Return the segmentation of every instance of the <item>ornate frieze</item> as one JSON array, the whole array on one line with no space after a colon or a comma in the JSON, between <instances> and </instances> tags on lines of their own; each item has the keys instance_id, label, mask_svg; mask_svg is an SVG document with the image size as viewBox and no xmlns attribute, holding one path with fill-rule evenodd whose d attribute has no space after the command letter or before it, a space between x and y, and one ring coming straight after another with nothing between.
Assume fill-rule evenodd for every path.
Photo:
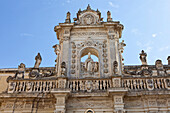
<instances>
[{"instance_id":1,"label":"ornate frieze","mask_svg":"<svg viewBox=\"0 0 170 113\"><path fill-rule=\"evenodd\" d=\"M71 36L93 36L95 35L100 36L98 35L104 36L102 35L106 36L108 34L105 32L71 32Z\"/></svg>"}]
</instances>

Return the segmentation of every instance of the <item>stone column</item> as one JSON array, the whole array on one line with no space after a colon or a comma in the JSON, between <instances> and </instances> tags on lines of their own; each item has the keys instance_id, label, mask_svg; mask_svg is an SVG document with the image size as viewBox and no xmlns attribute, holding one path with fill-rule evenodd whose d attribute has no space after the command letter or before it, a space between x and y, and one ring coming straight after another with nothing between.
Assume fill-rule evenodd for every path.
<instances>
[{"instance_id":1,"label":"stone column","mask_svg":"<svg viewBox=\"0 0 170 113\"><path fill-rule=\"evenodd\" d=\"M58 87L55 89L51 91L52 95L53 93L56 99L55 109L54 113L66 113L66 101L71 91L71 90L66 87L67 79L68 78L60 77L58 79Z\"/></svg>"},{"instance_id":2,"label":"stone column","mask_svg":"<svg viewBox=\"0 0 170 113\"><path fill-rule=\"evenodd\" d=\"M114 113L125 113L124 107L123 96L124 95L115 95L113 96L114 108Z\"/></svg>"},{"instance_id":3,"label":"stone column","mask_svg":"<svg viewBox=\"0 0 170 113\"><path fill-rule=\"evenodd\" d=\"M65 62L66 63L67 73L66 75L69 75L70 71L69 68L70 70L71 60L71 54L70 47L71 49L70 37L70 33L71 27L63 27L63 38L62 36L61 41L62 43L60 44L61 48L60 56L61 54L60 59L61 57L60 62L60 66L62 62ZM61 68L60 69L61 71Z\"/></svg>"},{"instance_id":4,"label":"stone column","mask_svg":"<svg viewBox=\"0 0 170 113\"><path fill-rule=\"evenodd\" d=\"M124 104L123 100L124 96L128 90L128 89L122 87L121 76L117 75L119 76L115 76L113 77L112 75L112 84L113 88L108 89L108 91L112 97L113 101L113 105L114 113L125 113Z\"/></svg>"},{"instance_id":5,"label":"stone column","mask_svg":"<svg viewBox=\"0 0 170 113\"><path fill-rule=\"evenodd\" d=\"M111 76L115 74L113 71L113 63L116 61L118 64L117 70L117 74L121 75L122 74L121 67L122 67L121 64L122 66L121 60L121 56L119 50L119 41L120 35L119 37L120 33L118 32L120 32L117 27L118 26L115 25L111 26L107 26L108 34L108 41L107 39L108 45L108 55L109 53L108 57L110 64L109 62L109 67L110 67L109 71L111 75Z\"/></svg>"}]
</instances>

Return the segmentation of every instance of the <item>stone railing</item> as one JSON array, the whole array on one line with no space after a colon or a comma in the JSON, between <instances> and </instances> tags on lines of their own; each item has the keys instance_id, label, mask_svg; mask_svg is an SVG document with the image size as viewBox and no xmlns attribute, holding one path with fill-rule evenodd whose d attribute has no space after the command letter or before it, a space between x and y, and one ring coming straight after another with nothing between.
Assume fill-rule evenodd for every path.
<instances>
[{"instance_id":1,"label":"stone railing","mask_svg":"<svg viewBox=\"0 0 170 113\"><path fill-rule=\"evenodd\" d=\"M162 89L166 89L170 90L170 78L124 78L123 77L122 82L123 87L128 88L130 90L147 90Z\"/></svg>"},{"instance_id":2,"label":"stone railing","mask_svg":"<svg viewBox=\"0 0 170 113\"><path fill-rule=\"evenodd\" d=\"M113 77L111 78L107 78L95 79L97 78L89 79L69 79L65 78L45 79L38 79L40 80L35 79L9 80L8 87L8 93L28 92L49 92L54 89L65 89L65 88L69 89L73 92L86 92L101 91L105 91L110 88L118 88L122 87L127 88L131 91L132 90L137 91L144 90L165 89L170 90L170 78L168 77L162 77L164 78L158 77L154 77L150 78L146 77L140 78L135 78L129 77L131 78L126 77L122 78L121 77L115 78L117 77Z\"/></svg>"},{"instance_id":3,"label":"stone railing","mask_svg":"<svg viewBox=\"0 0 170 113\"><path fill-rule=\"evenodd\" d=\"M112 87L112 83L111 79L87 79L89 80L85 79L78 79L76 80L69 80L67 86L69 88L74 92L81 91L85 91L90 92L96 90L94 91L101 90L107 90L107 89Z\"/></svg>"},{"instance_id":4,"label":"stone railing","mask_svg":"<svg viewBox=\"0 0 170 113\"><path fill-rule=\"evenodd\" d=\"M57 81L55 80L34 80L30 79L28 80L10 80L8 84L8 93L21 92L50 92L52 89L57 88Z\"/></svg>"}]
</instances>

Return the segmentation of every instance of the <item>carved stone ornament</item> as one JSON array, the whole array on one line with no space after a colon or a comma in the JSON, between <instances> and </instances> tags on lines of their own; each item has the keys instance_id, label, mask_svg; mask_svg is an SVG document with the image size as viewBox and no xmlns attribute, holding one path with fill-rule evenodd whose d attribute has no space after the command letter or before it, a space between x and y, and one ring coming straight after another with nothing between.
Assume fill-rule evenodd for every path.
<instances>
[{"instance_id":1,"label":"carved stone ornament","mask_svg":"<svg viewBox=\"0 0 170 113\"><path fill-rule=\"evenodd\" d=\"M119 49L122 54L124 50L124 47L127 45L123 42L125 41L123 39L121 43L119 43Z\"/></svg>"},{"instance_id":2,"label":"carved stone ornament","mask_svg":"<svg viewBox=\"0 0 170 113\"><path fill-rule=\"evenodd\" d=\"M84 16L83 19L83 23L87 25L94 24L94 16L90 15L92 14L88 14Z\"/></svg>"},{"instance_id":3,"label":"carved stone ornament","mask_svg":"<svg viewBox=\"0 0 170 113\"><path fill-rule=\"evenodd\" d=\"M154 88L154 81L151 79L147 79L147 86L148 90L153 90Z\"/></svg>"}]
</instances>

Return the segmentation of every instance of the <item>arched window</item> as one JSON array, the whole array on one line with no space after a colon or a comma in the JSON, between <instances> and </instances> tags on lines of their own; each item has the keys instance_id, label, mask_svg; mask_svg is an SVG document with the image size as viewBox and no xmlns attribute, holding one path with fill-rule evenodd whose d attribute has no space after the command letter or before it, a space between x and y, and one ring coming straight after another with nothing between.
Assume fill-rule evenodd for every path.
<instances>
[{"instance_id":1,"label":"arched window","mask_svg":"<svg viewBox=\"0 0 170 113\"><path fill-rule=\"evenodd\" d=\"M87 109L85 113L93 113L95 112L91 109L88 109L88 111Z\"/></svg>"},{"instance_id":2,"label":"arched window","mask_svg":"<svg viewBox=\"0 0 170 113\"><path fill-rule=\"evenodd\" d=\"M100 61L99 56L98 50L94 49L96 48L90 47L86 47L88 48L85 48L81 51L80 56L80 66L81 70L80 71L80 75L84 77L92 77L98 75L99 75L99 59Z\"/></svg>"}]
</instances>

